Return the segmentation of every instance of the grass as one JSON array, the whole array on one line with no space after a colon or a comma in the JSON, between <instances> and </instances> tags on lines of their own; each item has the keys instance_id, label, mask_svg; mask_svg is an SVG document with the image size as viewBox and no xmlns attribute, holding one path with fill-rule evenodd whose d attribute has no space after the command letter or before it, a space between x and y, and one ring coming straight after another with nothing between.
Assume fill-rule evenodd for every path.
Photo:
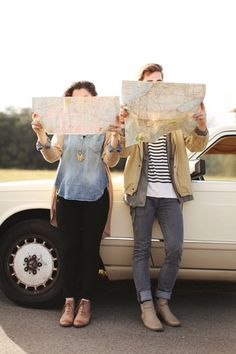
<instances>
[{"instance_id":1,"label":"grass","mask_svg":"<svg viewBox=\"0 0 236 354\"><path fill-rule=\"evenodd\" d=\"M34 170L14 169L0 169L0 182L12 181L21 180L43 179L46 179L55 178L56 171L54 170Z\"/></svg>"}]
</instances>

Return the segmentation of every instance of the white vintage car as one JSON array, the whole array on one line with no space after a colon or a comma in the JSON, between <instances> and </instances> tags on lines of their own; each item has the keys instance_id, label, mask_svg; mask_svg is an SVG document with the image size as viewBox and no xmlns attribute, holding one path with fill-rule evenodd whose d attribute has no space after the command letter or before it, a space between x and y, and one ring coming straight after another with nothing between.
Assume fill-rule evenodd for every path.
<instances>
[{"instance_id":1,"label":"white vintage car","mask_svg":"<svg viewBox=\"0 0 236 354\"><path fill-rule=\"evenodd\" d=\"M184 251L179 274L179 278L236 281L236 125L217 128L211 132L209 142L206 148L203 152L189 154L190 169L192 173L192 185L194 193L194 200L184 204L184 222L185 234ZM8 297L19 304L32 306L52 302L61 291L61 264L59 238L56 229L49 225L49 211L53 181L28 181L0 183L0 284L3 291ZM123 201L122 175L113 178L114 186L114 204L112 220L112 237L102 240L101 255L110 280L132 278L132 259L133 237L129 208ZM150 263L150 271L152 275L156 275L164 256L164 246L162 234L156 221L153 229L152 252Z\"/></svg>"}]
</instances>

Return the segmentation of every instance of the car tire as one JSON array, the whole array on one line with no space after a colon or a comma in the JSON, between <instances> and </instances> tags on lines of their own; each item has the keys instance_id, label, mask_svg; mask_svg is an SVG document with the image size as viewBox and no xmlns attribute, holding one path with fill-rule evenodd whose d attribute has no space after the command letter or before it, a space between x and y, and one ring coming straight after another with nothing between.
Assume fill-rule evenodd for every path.
<instances>
[{"instance_id":1,"label":"car tire","mask_svg":"<svg viewBox=\"0 0 236 354\"><path fill-rule=\"evenodd\" d=\"M16 224L7 230L1 237L0 252L0 287L8 298L20 305L32 307L51 305L55 302L58 296L61 292L62 285L61 270L61 254L57 229L51 226L47 220L31 219Z\"/></svg>"}]
</instances>

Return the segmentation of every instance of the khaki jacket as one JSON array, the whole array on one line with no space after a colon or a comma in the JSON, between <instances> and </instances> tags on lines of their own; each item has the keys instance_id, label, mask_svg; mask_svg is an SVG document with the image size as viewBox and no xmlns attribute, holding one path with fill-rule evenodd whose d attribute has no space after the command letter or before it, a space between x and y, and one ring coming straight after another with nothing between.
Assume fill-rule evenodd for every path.
<instances>
[{"instance_id":1,"label":"khaki jacket","mask_svg":"<svg viewBox=\"0 0 236 354\"><path fill-rule=\"evenodd\" d=\"M189 136L184 136L181 130L174 131L170 133L170 160L172 169L171 173L174 187L176 191L181 198L187 197L192 195L191 181L188 161L186 147L192 152L203 150L208 141L208 132L204 134L196 127ZM128 157L124 172L124 193L132 196L137 190L142 168L143 156L144 152L143 143L142 143L125 148L125 138L121 138L122 151L121 154L122 157Z\"/></svg>"},{"instance_id":2,"label":"khaki jacket","mask_svg":"<svg viewBox=\"0 0 236 354\"><path fill-rule=\"evenodd\" d=\"M107 146L110 141L110 136L111 136L109 132L107 132L103 146L103 150L102 155L103 160L108 179L108 186L107 186L109 194L110 204L107 222L105 227L103 236L110 236L110 225L112 208L113 200L113 191L111 175L109 168L115 166L119 162L120 154L116 151L108 152ZM63 152L64 135L54 135L51 142L51 147L48 149L44 148L40 150L45 160L51 163L58 161L61 157ZM52 192L52 198L50 216L50 221L53 226L57 227L56 216L56 199L57 193L55 185Z\"/></svg>"}]
</instances>

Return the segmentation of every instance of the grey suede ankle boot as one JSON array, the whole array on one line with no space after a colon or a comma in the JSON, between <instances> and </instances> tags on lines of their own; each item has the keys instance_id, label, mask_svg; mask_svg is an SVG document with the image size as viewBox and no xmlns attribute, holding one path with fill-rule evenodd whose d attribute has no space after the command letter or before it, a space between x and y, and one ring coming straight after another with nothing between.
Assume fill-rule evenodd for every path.
<instances>
[{"instance_id":1,"label":"grey suede ankle boot","mask_svg":"<svg viewBox=\"0 0 236 354\"><path fill-rule=\"evenodd\" d=\"M163 331L164 329L164 328L162 324L158 318L156 314L155 308L152 300L148 301L145 301L145 302L141 304L141 318L145 327L154 331Z\"/></svg>"},{"instance_id":2,"label":"grey suede ankle boot","mask_svg":"<svg viewBox=\"0 0 236 354\"><path fill-rule=\"evenodd\" d=\"M160 298L156 300L156 304L155 305L157 314L166 324L170 326L177 327L181 325L180 321L176 318L176 317L171 311L168 304L168 300L166 299Z\"/></svg>"}]
</instances>

